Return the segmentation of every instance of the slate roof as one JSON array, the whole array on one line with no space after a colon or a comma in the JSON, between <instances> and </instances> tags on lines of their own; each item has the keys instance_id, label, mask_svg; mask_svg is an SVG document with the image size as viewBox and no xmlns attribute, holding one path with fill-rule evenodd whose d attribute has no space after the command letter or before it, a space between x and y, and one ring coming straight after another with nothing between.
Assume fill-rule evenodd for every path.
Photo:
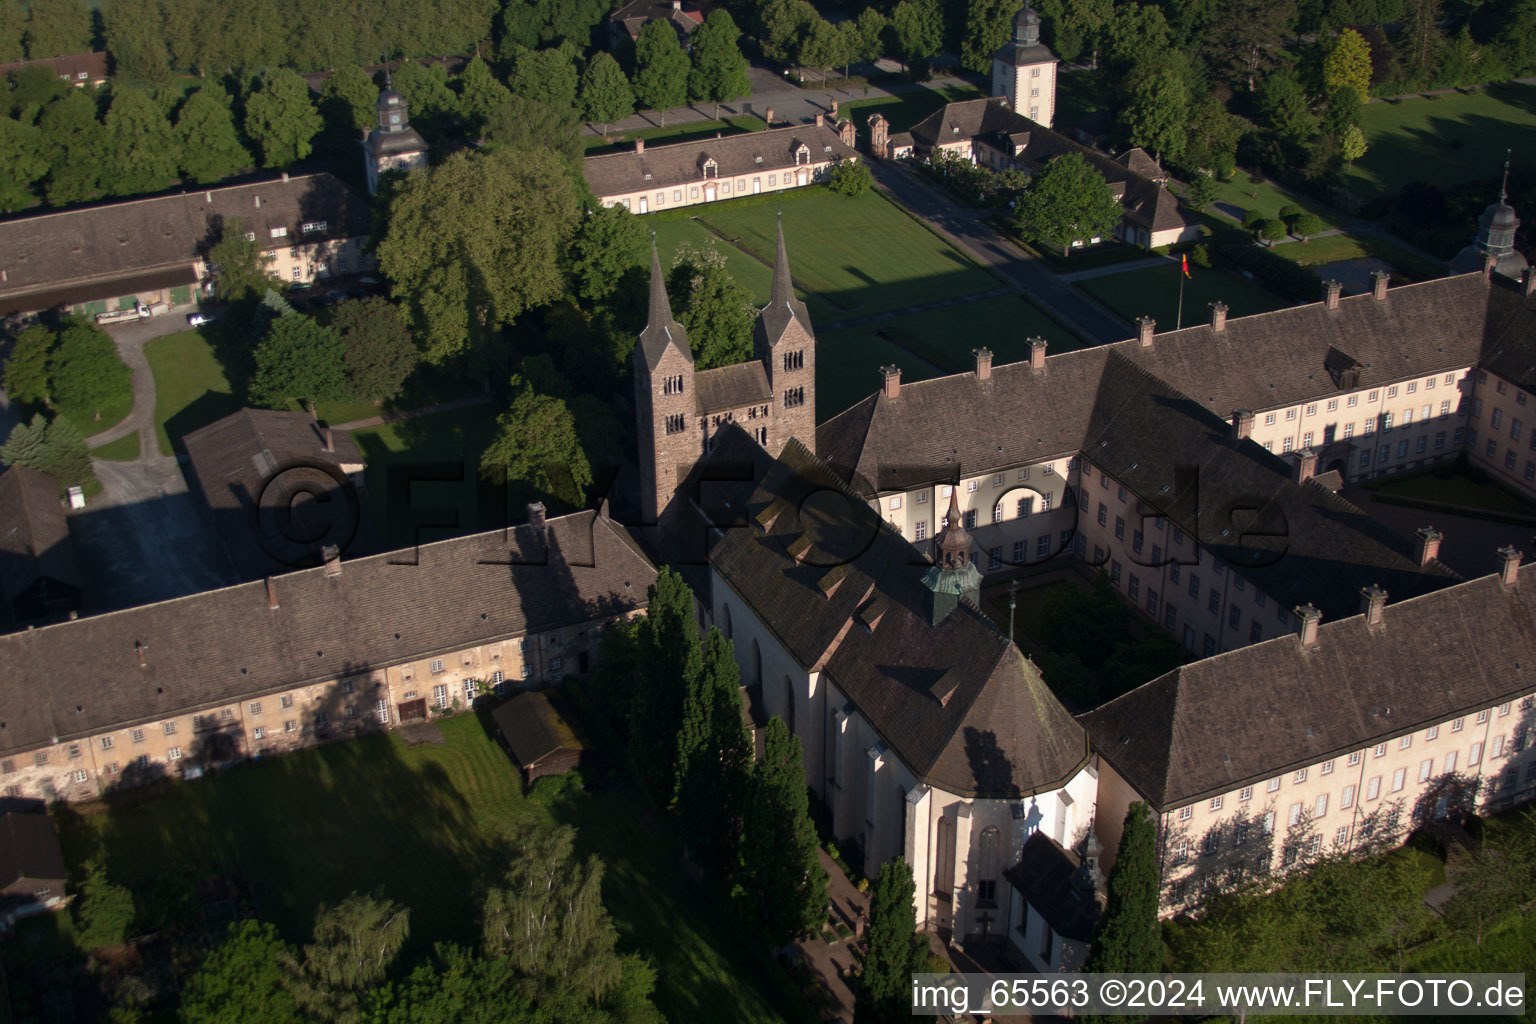
<instances>
[{"instance_id":1,"label":"slate roof","mask_svg":"<svg viewBox=\"0 0 1536 1024\"><path fill-rule=\"evenodd\" d=\"M61 78L67 78L72 84L83 81L96 82L105 81L108 77L108 54L104 51L93 52L27 60L0 64L0 76L8 75L31 66L46 66ZM82 72L86 74L86 79L79 78Z\"/></svg>"},{"instance_id":2,"label":"slate roof","mask_svg":"<svg viewBox=\"0 0 1536 1024\"><path fill-rule=\"evenodd\" d=\"M344 548L354 535L329 537L328 526L339 521L355 529L361 517L338 520L336 503L345 502L350 489L338 480L364 467L363 457L347 430L331 430L334 452L324 451L325 432L308 413L247 408L185 435L188 479L210 510L230 557L243 577L252 578L284 571L297 564L315 564L321 543L335 543ZM322 504L294 500L303 494L327 496ZM296 529L284 525L287 513L296 518ZM312 543L293 541L294 537L320 537ZM258 522L257 508L264 510Z\"/></svg>"},{"instance_id":3,"label":"slate roof","mask_svg":"<svg viewBox=\"0 0 1536 1024\"><path fill-rule=\"evenodd\" d=\"M1519 287L1496 277L1491 288L1489 308L1489 326L1486 333L1487 347L1480 364L1482 368L1525 390L1536 390L1536 302L1522 295Z\"/></svg>"},{"instance_id":4,"label":"slate roof","mask_svg":"<svg viewBox=\"0 0 1536 1024\"><path fill-rule=\"evenodd\" d=\"M1081 716L1098 752L1160 812L1247 785L1336 755L1340 756L1530 692L1536 660L1536 579L1527 565L1514 587L1505 587L1496 574L1385 607L1382 627L1371 629L1362 614L1320 625L1318 648L1304 651L1298 635L1284 636L1186 665Z\"/></svg>"},{"instance_id":5,"label":"slate roof","mask_svg":"<svg viewBox=\"0 0 1536 1024\"><path fill-rule=\"evenodd\" d=\"M1039 168L1058 155L1078 153L1100 172L1123 207L1127 219L1154 232L1183 227L1186 223L1175 196L1164 187L1098 150L1091 149L1008 108L1002 97L948 103L911 129L918 146L930 148L951 143L963 138L978 138L1011 155L1022 163Z\"/></svg>"},{"instance_id":6,"label":"slate roof","mask_svg":"<svg viewBox=\"0 0 1536 1024\"><path fill-rule=\"evenodd\" d=\"M690 3L680 9L675 9L671 0L632 0L608 16L613 25L620 25L633 41L637 39L645 23L654 18L668 21L676 28L684 39L702 22L710 4L705 4L702 11L695 3Z\"/></svg>"},{"instance_id":7,"label":"slate roof","mask_svg":"<svg viewBox=\"0 0 1536 1024\"><path fill-rule=\"evenodd\" d=\"M579 751L583 749L570 727L543 693L531 691L520 693L496 708L491 716L506 739L514 759L520 767L529 768L551 755L565 751Z\"/></svg>"},{"instance_id":8,"label":"slate roof","mask_svg":"<svg viewBox=\"0 0 1536 1024\"><path fill-rule=\"evenodd\" d=\"M67 876L60 845L51 818L45 813L27 813L14 811L0 815L0 889L23 879L56 881L62 886Z\"/></svg>"},{"instance_id":9,"label":"slate roof","mask_svg":"<svg viewBox=\"0 0 1536 1024\"><path fill-rule=\"evenodd\" d=\"M278 608L271 608L261 580L0 637L0 708L6 709L0 749L13 751L211 707L252 696L430 657L486 643L600 619L642 608L657 571L621 526L592 510L548 520L547 547L528 526L497 530L343 562L340 576L327 576L323 567L297 571L274 580Z\"/></svg>"},{"instance_id":10,"label":"slate roof","mask_svg":"<svg viewBox=\"0 0 1536 1024\"><path fill-rule=\"evenodd\" d=\"M724 179L775 172L795 166L795 153L802 143L809 149L811 164L846 158L858 159L856 151L846 145L831 127L805 124L710 139L696 139L670 145L646 147L643 152L628 151L585 157L583 168L587 183L596 196L603 197L696 184L704 180L703 170L706 159L714 158L718 167L717 178Z\"/></svg>"},{"instance_id":11,"label":"slate roof","mask_svg":"<svg viewBox=\"0 0 1536 1024\"><path fill-rule=\"evenodd\" d=\"M1023 845L1018 862L1004 871L1004 877L1047 922L1055 934L1078 941L1089 942L1103 908L1092 889L1085 890L1074 884L1073 877L1082 862L1077 852L1064 849L1044 831L1036 830Z\"/></svg>"},{"instance_id":12,"label":"slate roof","mask_svg":"<svg viewBox=\"0 0 1536 1024\"><path fill-rule=\"evenodd\" d=\"M928 561L892 530L799 441L792 439L763 475L744 505L733 506L747 525L726 529L710 553L710 564L803 667L824 672L920 780L949 792L986 797L1016 797L1060 786L1086 762L1085 736L1019 651L974 607L963 605L935 626L928 621L928 593L920 583Z\"/></svg>"},{"instance_id":13,"label":"slate roof","mask_svg":"<svg viewBox=\"0 0 1536 1024\"><path fill-rule=\"evenodd\" d=\"M65 515L58 494L58 485L51 476L22 466L15 466L0 474L0 592L8 608L11 601L41 575L77 588L81 578ZM7 612L0 609L0 621L7 617Z\"/></svg>"},{"instance_id":14,"label":"slate roof","mask_svg":"<svg viewBox=\"0 0 1536 1024\"><path fill-rule=\"evenodd\" d=\"M0 268L6 272L0 298L85 282L116 281L179 264L192 264L225 222L239 217L264 249L327 239L366 236L372 228L369 203L331 174L319 173L50 213L38 214L0 221ZM325 230L304 234L303 223L325 221ZM287 235L273 240L271 230L287 228Z\"/></svg>"},{"instance_id":15,"label":"slate roof","mask_svg":"<svg viewBox=\"0 0 1536 1024\"><path fill-rule=\"evenodd\" d=\"M1139 147L1133 147L1119 156L1118 161L1132 172L1153 181L1157 181L1168 177L1167 172L1143 149Z\"/></svg>"},{"instance_id":16,"label":"slate roof","mask_svg":"<svg viewBox=\"0 0 1536 1024\"><path fill-rule=\"evenodd\" d=\"M696 411L701 414L769 403L771 391L764 366L760 360L753 359L745 362L697 372L694 379Z\"/></svg>"}]
</instances>

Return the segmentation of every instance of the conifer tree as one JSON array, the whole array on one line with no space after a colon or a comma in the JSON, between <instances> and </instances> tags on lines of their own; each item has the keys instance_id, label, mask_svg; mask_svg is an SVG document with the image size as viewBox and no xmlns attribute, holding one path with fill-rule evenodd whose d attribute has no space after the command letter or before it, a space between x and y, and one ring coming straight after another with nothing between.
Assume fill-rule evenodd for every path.
<instances>
[{"instance_id":1,"label":"conifer tree","mask_svg":"<svg viewBox=\"0 0 1536 1024\"><path fill-rule=\"evenodd\" d=\"M0 462L8 467L17 465L43 472L46 465L47 420L42 413L35 413L29 422L19 422L12 429L0 449Z\"/></svg>"},{"instance_id":2,"label":"conifer tree","mask_svg":"<svg viewBox=\"0 0 1536 1024\"><path fill-rule=\"evenodd\" d=\"M1163 961L1163 948L1158 917L1159 883L1156 828L1146 803L1136 802L1127 811L1115 865L1108 881L1107 907L1096 931L1085 971L1104 973L1143 973L1160 971Z\"/></svg>"},{"instance_id":3,"label":"conifer tree","mask_svg":"<svg viewBox=\"0 0 1536 1024\"><path fill-rule=\"evenodd\" d=\"M755 916L761 942L773 949L815 928L825 916L827 876L819 861L817 835L809 814L800 740L792 734L781 719L773 717L765 730L763 759L754 766L750 796L745 810L743 853L743 886L749 912Z\"/></svg>"},{"instance_id":4,"label":"conifer tree","mask_svg":"<svg viewBox=\"0 0 1536 1024\"><path fill-rule=\"evenodd\" d=\"M20 333L13 344L0 375L0 382L11 401L23 403L47 403L50 395L49 366L56 335L46 326L35 322Z\"/></svg>"},{"instance_id":5,"label":"conifer tree","mask_svg":"<svg viewBox=\"0 0 1536 1024\"><path fill-rule=\"evenodd\" d=\"M868 947L855 1004L854 1024L895 1024L911 1020L910 975L921 968L926 954L926 943L916 932L915 885L910 866L898 856L881 865L871 890L869 920L866 932Z\"/></svg>"},{"instance_id":6,"label":"conifer tree","mask_svg":"<svg viewBox=\"0 0 1536 1024\"><path fill-rule=\"evenodd\" d=\"M711 626L704 644L702 672L686 697L682 728L678 735L679 763L683 771L678 799L678 811L687 844L705 869L718 872L722 881L735 874L740 855L743 807L749 794L752 763L752 742L744 721L738 670L732 643L716 628Z\"/></svg>"},{"instance_id":7,"label":"conifer tree","mask_svg":"<svg viewBox=\"0 0 1536 1024\"><path fill-rule=\"evenodd\" d=\"M658 805L668 806L676 790L678 775L676 757L684 694L690 690L703 668L693 607L693 595L681 576L664 567L649 592L646 616L639 629L639 670L631 705L631 748L644 786Z\"/></svg>"}]
</instances>

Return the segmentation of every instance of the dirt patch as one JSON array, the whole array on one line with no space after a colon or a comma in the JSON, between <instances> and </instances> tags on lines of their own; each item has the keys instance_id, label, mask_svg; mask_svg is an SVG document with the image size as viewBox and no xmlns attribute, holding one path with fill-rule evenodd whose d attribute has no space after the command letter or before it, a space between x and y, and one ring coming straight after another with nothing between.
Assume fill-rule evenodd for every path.
<instances>
[{"instance_id":1,"label":"dirt patch","mask_svg":"<svg viewBox=\"0 0 1536 1024\"><path fill-rule=\"evenodd\" d=\"M446 740L439 726L433 721L407 723L401 726L397 731L409 746L416 746L428 744L437 745L444 745Z\"/></svg>"}]
</instances>

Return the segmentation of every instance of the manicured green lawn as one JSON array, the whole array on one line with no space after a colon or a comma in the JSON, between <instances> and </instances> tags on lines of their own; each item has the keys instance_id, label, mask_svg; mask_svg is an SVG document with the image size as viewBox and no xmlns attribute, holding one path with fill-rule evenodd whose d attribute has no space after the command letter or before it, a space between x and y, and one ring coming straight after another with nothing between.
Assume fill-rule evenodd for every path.
<instances>
[{"instance_id":1,"label":"manicured green lawn","mask_svg":"<svg viewBox=\"0 0 1536 1024\"><path fill-rule=\"evenodd\" d=\"M1325 229L1339 227L1332 220L1333 215L1322 206L1309 199L1285 194L1267 180L1259 183L1249 182L1247 172L1239 169L1230 180L1216 182L1216 202L1237 208L1236 215L1240 221L1243 213L1249 210L1256 210L1266 218L1272 219L1277 217L1282 207L1292 205L1314 212L1321 218Z\"/></svg>"},{"instance_id":2,"label":"manicured green lawn","mask_svg":"<svg viewBox=\"0 0 1536 1024\"><path fill-rule=\"evenodd\" d=\"M1339 261L1365 257L1367 253L1362 245L1350 235L1334 235L1305 241L1289 241L1274 246L1274 252L1303 266L1316 266Z\"/></svg>"},{"instance_id":3,"label":"manicured green lawn","mask_svg":"<svg viewBox=\"0 0 1536 1024\"><path fill-rule=\"evenodd\" d=\"M1169 267L1158 267L1084 280L1076 285L1127 319L1149 314L1156 319L1158 331L1173 329L1177 321L1180 269L1178 264L1170 263ZM1220 270L1191 267L1191 278L1184 280L1183 299L1183 324L1187 326L1207 321L1209 317L1208 304L1218 300L1227 303L1229 318L1281 309L1287 303L1252 282Z\"/></svg>"},{"instance_id":4,"label":"manicured green lawn","mask_svg":"<svg viewBox=\"0 0 1536 1024\"><path fill-rule=\"evenodd\" d=\"M478 942L481 892L504 871L507 840L521 830L563 820L578 827L582 852L597 852L608 865L603 897L620 930L622 948L642 951L659 970L657 1002L669 1020L773 1022L805 1020L806 1013L764 960L743 946L722 915L683 880L676 839L636 793L619 789L570 796L550 808L523 796L517 771L475 714L440 721L446 743L409 747L398 734L372 736L243 765L198 781L129 792L117 800L58 812L62 843L73 873L88 856L103 856L109 876L133 891L141 925L173 928L198 921L197 885L220 876L245 878L259 916L275 922L290 943L307 940L317 905L375 889L411 909L411 936L400 963L420 962L438 941Z\"/></svg>"},{"instance_id":5,"label":"manicured green lawn","mask_svg":"<svg viewBox=\"0 0 1536 1024\"><path fill-rule=\"evenodd\" d=\"M620 133L610 130L606 138L600 136L584 138L586 155L599 155L633 149L635 139L645 139L648 144L664 145L703 135L713 135L717 132L728 135L764 130L766 123L755 116L733 116L715 120L699 121ZM701 110L709 104L700 104Z\"/></svg>"},{"instance_id":6,"label":"manicured green lawn","mask_svg":"<svg viewBox=\"0 0 1536 1024\"><path fill-rule=\"evenodd\" d=\"M154 339L145 346L145 354L154 376L156 388L155 420L160 453L166 456L181 448L181 436L239 409L242 405L226 375L224 365L216 355L215 342L210 326Z\"/></svg>"},{"instance_id":7,"label":"manicured green lawn","mask_svg":"<svg viewBox=\"0 0 1536 1024\"><path fill-rule=\"evenodd\" d=\"M1476 479L1467 474L1458 472L1444 473L1432 470L1413 474L1391 477L1367 485L1370 489L1380 493L1481 509L1493 512L1523 515L1536 515L1536 505L1501 487L1486 478Z\"/></svg>"},{"instance_id":8,"label":"manicured green lawn","mask_svg":"<svg viewBox=\"0 0 1536 1024\"><path fill-rule=\"evenodd\" d=\"M58 414L69 420L88 438L112 427L121 422L133 409L133 392L130 384L121 391L96 409L79 409L68 406L61 406L58 410Z\"/></svg>"},{"instance_id":9,"label":"manicured green lawn","mask_svg":"<svg viewBox=\"0 0 1536 1024\"><path fill-rule=\"evenodd\" d=\"M495 431L495 414L490 405L483 405L429 415L351 432L366 461L364 505L372 522L378 527L387 547L392 549L506 525L508 512L500 489L480 483L478 473L480 457Z\"/></svg>"},{"instance_id":10,"label":"manicured green lawn","mask_svg":"<svg viewBox=\"0 0 1536 1024\"><path fill-rule=\"evenodd\" d=\"M901 368L903 383L940 376L943 372L908 350L897 346L874 332L892 328L896 321L887 321L866 327L817 333L816 400L818 421L825 421L877 391L881 387L880 367L893 364Z\"/></svg>"},{"instance_id":11,"label":"manicured green lawn","mask_svg":"<svg viewBox=\"0 0 1536 1024\"><path fill-rule=\"evenodd\" d=\"M1303 266L1319 266L1334 262L1365 257L1377 257L1392 264L1396 283L1424 280L1445 275L1445 268L1379 236L1362 233L1321 237L1305 241L1288 241L1274 247L1274 252Z\"/></svg>"},{"instance_id":12,"label":"manicured green lawn","mask_svg":"<svg viewBox=\"0 0 1536 1024\"><path fill-rule=\"evenodd\" d=\"M771 292L772 264L719 238L701 221L690 216L680 217L651 215L650 226L655 230L658 248L664 269L671 267L679 246L686 244L696 249L704 249L711 245L726 258L726 265L733 279L745 287L759 306L767 304ZM802 288L799 293L814 321L824 322L840 314L818 296L805 293ZM792 256L792 274L799 279L798 259Z\"/></svg>"},{"instance_id":13,"label":"manicured green lawn","mask_svg":"<svg viewBox=\"0 0 1536 1024\"><path fill-rule=\"evenodd\" d=\"M1348 180L1366 198L1383 191L1395 191L1414 179L1445 186L1472 180L1493 178L1499 173L1506 149L1512 149L1515 163L1528 162L1536 153L1536 85L1509 82L1469 94L1403 100L1396 103L1377 102L1365 105L1362 124L1369 149L1364 157L1355 162Z\"/></svg>"},{"instance_id":14,"label":"manicured green lawn","mask_svg":"<svg viewBox=\"0 0 1536 1024\"><path fill-rule=\"evenodd\" d=\"M133 432L122 438L91 450L90 454L95 458L116 461L132 461L137 459L140 454L139 433Z\"/></svg>"},{"instance_id":15,"label":"manicured green lawn","mask_svg":"<svg viewBox=\"0 0 1536 1024\"><path fill-rule=\"evenodd\" d=\"M887 338L951 373L970 371L975 366L973 350L984 345L992 350L996 365L1029 359L1029 339L1038 335L1047 339L1047 352L1069 351L1082 346L1082 342L1075 334L1021 297L1010 294L906 316L877 324Z\"/></svg>"},{"instance_id":16,"label":"manicured green lawn","mask_svg":"<svg viewBox=\"0 0 1536 1024\"><path fill-rule=\"evenodd\" d=\"M783 226L793 273L798 283L824 296L844 317L904 307L936 299L984 291L997 287L996 279L873 190L855 199L818 189L801 195L787 194L783 202ZM697 212L704 224L770 264L775 251L777 203L747 201L714 204Z\"/></svg>"},{"instance_id":17,"label":"manicured green lawn","mask_svg":"<svg viewBox=\"0 0 1536 1024\"><path fill-rule=\"evenodd\" d=\"M967 85L955 85L938 88L927 88L894 96L852 100L841 104L839 114L852 117L861 134L866 133L868 118L878 111L890 122L890 132L895 133L910 130L913 126L947 103L984 97L984 92Z\"/></svg>"}]
</instances>

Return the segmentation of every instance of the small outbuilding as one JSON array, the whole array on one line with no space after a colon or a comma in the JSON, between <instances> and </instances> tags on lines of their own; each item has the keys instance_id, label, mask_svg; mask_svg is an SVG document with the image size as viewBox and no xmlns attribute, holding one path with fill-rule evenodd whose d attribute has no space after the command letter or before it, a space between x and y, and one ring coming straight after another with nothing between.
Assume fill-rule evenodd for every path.
<instances>
[{"instance_id":1,"label":"small outbuilding","mask_svg":"<svg viewBox=\"0 0 1536 1024\"><path fill-rule=\"evenodd\" d=\"M1098 866L1100 847L1096 835L1090 830L1084 841L1082 853L1063 848L1043 831L1034 832L1023 845L1018 863L1003 873L1011 888L1009 911L1010 926L1008 955L1012 960L1044 973L1070 972L1080 970L1088 955L1093 934L1105 905L1104 881Z\"/></svg>"},{"instance_id":2,"label":"small outbuilding","mask_svg":"<svg viewBox=\"0 0 1536 1024\"><path fill-rule=\"evenodd\" d=\"M60 844L51 819L46 813L13 812L0 815L0 922L49 910L60 905L65 897L66 873Z\"/></svg>"},{"instance_id":3,"label":"small outbuilding","mask_svg":"<svg viewBox=\"0 0 1536 1024\"><path fill-rule=\"evenodd\" d=\"M530 787L540 777L560 774L579 767L584 753L584 748L567 722L543 692L523 692L496 708L492 716L513 760L519 767L526 786Z\"/></svg>"}]
</instances>

